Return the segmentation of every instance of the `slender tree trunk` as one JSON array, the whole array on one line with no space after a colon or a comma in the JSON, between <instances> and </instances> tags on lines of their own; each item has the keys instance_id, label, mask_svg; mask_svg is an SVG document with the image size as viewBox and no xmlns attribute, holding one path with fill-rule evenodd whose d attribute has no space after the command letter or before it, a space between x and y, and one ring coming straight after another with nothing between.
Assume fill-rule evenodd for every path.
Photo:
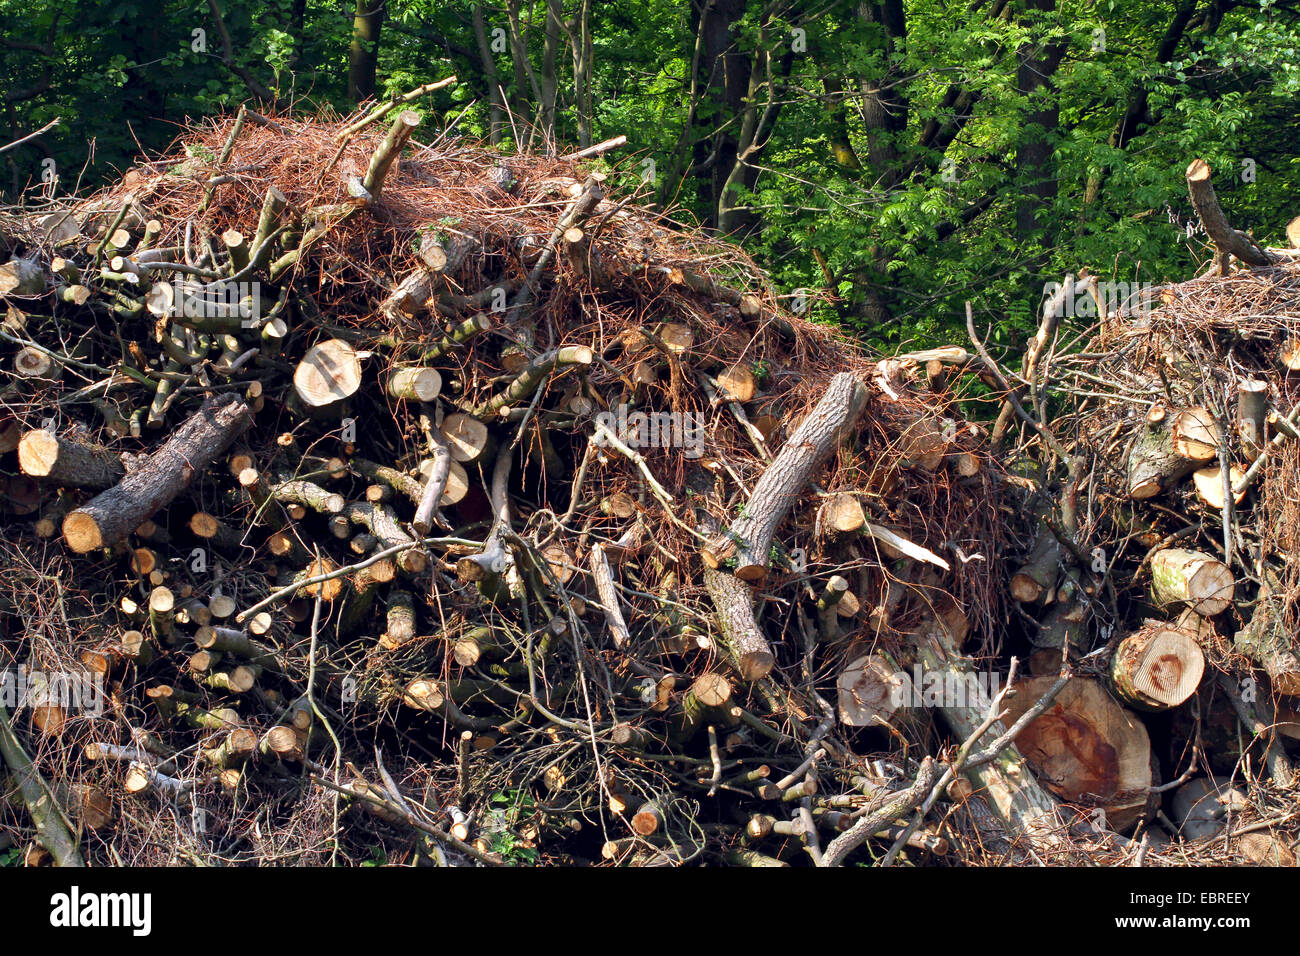
<instances>
[{"instance_id":1,"label":"slender tree trunk","mask_svg":"<svg viewBox=\"0 0 1300 956\"><path fill-rule=\"evenodd\" d=\"M1024 240L1038 232L1037 214L1055 201L1058 188L1054 158L1054 138L1059 126L1059 109L1052 86L1052 78L1065 52L1065 44L1055 43L1045 48L1038 44L1031 43L1023 45L1018 55L1017 85L1019 92L1030 99L1030 105L1024 116L1024 139L1017 153L1016 166L1022 192L1016 215L1017 235ZM1049 13L1056 9L1055 0L1027 0L1027 10Z\"/></svg>"},{"instance_id":2,"label":"slender tree trunk","mask_svg":"<svg viewBox=\"0 0 1300 956\"><path fill-rule=\"evenodd\" d=\"M594 58L590 24L591 0L581 0L578 14L574 22L575 30L571 31L575 38L573 51L576 124L580 146L586 149L593 141L591 121L592 105L591 77L594 66Z\"/></svg>"},{"instance_id":3,"label":"slender tree trunk","mask_svg":"<svg viewBox=\"0 0 1300 956\"><path fill-rule=\"evenodd\" d=\"M505 104L504 95L487 35L482 4L476 4L472 11L472 21L481 65L488 90L489 106L490 140L494 147L500 144L505 123Z\"/></svg>"},{"instance_id":4,"label":"slender tree trunk","mask_svg":"<svg viewBox=\"0 0 1300 956\"><path fill-rule=\"evenodd\" d=\"M356 0L354 11L353 32L349 50L348 95L350 102L358 103L375 95L377 65L381 30L386 8L384 0Z\"/></svg>"},{"instance_id":5,"label":"slender tree trunk","mask_svg":"<svg viewBox=\"0 0 1300 956\"><path fill-rule=\"evenodd\" d=\"M540 78L541 96L540 124L543 140L552 148L557 141L556 116L558 79L557 74L557 58L563 21L562 0L546 0L546 14L545 37Z\"/></svg>"}]
</instances>

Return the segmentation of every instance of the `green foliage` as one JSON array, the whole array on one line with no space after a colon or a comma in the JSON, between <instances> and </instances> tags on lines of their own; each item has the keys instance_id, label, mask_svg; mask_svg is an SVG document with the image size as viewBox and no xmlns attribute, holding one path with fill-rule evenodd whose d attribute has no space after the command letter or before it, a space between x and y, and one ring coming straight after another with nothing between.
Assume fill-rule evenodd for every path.
<instances>
[{"instance_id":1,"label":"green foliage","mask_svg":"<svg viewBox=\"0 0 1300 956\"><path fill-rule=\"evenodd\" d=\"M513 866L534 866L540 861L537 849L514 832L521 823L532 818L536 812L536 802L527 790L513 789L507 791L494 793L489 800L489 807L483 817L482 827L489 835L489 848Z\"/></svg>"},{"instance_id":2,"label":"green foliage","mask_svg":"<svg viewBox=\"0 0 1300 956\"><path fill-rule=\"evenodd\" d=\"M1045 283L1086 266L1104 280L1157 282L1185 278L1205 256L1205 238L1194 231L1182 170L1198 154L1210 162L1227 216L1265 241L1279 241L1300 184L1294 99L1300 91L1300 14L1275 0L1196 6L1170 50L1160 49L1180 2L1058 0L1053 8L930 0L693 4L680 0L606 0L590 3L590 116L576 93L573 51L581 0L565 0L554 60L556 96L553 129L536 131L545 76L546 0L514 0L526 66L501 39L511 23L504 4L390 0L379 38L376 89L386 97L456 72L463 82L414 104L432 130L454 122L458 132L486 140L493 134L491 89L475 32L474 11L480 9L491 66L513 114L496 128L497 149L571 147L588 121L591 142L625 134L628 145L595 161L618 190L633 190L689 223L717 224L724 212L782 293L807 290L812 321L848 325L881 349L964 340L964 302L971 300L995 347L1016 348L1032 330ZM167 146L183 119L232 110L251 95L239 71L298 108L350 111L347 77L353 6L307 0L297 21L294 0L222 0L230 63L217 25L205 3L58 0L37 4L0 0L0 67L11 140L61 115L62 127L5 155L7 199L39 184L46 153L56 161L59 191L96 186L145 151ZM1024 57L1056 57L1044 84L1022 89ZM737 139L754 120L766 124L744 160L737 159ZM725 71L698 53L707 48L730 50Z\"/></svg>"}]
</instances>

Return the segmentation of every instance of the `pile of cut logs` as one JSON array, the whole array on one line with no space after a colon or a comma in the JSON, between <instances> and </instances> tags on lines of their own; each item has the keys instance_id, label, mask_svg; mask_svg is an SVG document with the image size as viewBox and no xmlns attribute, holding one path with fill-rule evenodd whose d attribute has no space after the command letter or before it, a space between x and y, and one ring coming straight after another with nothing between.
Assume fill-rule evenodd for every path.
<instances>
[{"instance_id":1,"label":"pile of cut logs","mask_svg":"<svg viewBox=\"0 0 1300 956\"><path fill-rule=\"evenodd\" d=\"M921 379L927 356L873 363L827 331L783 310L745 256L610 193L616 173L578 169L580 160L501 156L445 136L429 147L413 138L421 119L399 102L339 124L251 113L186 132L175 150L92 198L37 216L4 217L1 447L6 517L0 619L3 667L88 672L105 686L102 713L55 701L5 717L6 763L38 796L48 784L65 805L32 797L33 859L153 862L290 858L306 862L368 858L377 842L397 860L517 862L524 858L640 864L838 862L869 841L910 861L946 858L957 838L906 814L926 797L878 720L865 730L856 688L840 674L887 635L910 667L907 632L921 618L946 622L924 651L949 671L969 667L957 645L1000 619L998 469L953 400ZM1002 792L981 825L1016 830L1024 813L1012 747L978 772ZM959 729L973 729L991 702L980 698L952 710ZM253 794L270 816L242 812Z\"/></svg>"},{"instance_id":2,"label":"pile of cut logs","mask_svg":"<svg viewBox=\"0 0 1300 956\"><path fill-rule=\"evenodd\" d=\"M1028 488L1027 505L1038 519L1008 589L1023 612L1031 699L1054 680L1064 656L1084 670L1017 742L1055 795L1090 811L1100 827L1131 828L1138 820L1152 845L1248 830L1242 853L1251 860L1294 861L1288 827L1274 830L1264 807L1295 799L1292 759L1300 733L1300 570L1294 560L1300 484L1300 324L1292 307L1300 288L1297 248L1265 249L1229 226L1213 192L1208 164L1198 159L1186 170L1190 198L1216 250L1215 263L1203 276L1171 287L1121 289L1085 274L1058 283L991 437ZM1067 332L1084 343L1066 350ZM1288 231L1300 241L1300 219Z\"/></svg>"},{"instance_id":3,"label":"pile of cut logs","mask_svg":"<svg viewBox=\"0 0 1300 956\"><path fill-rule=\"evenodd\" d=\"M1130 708L1178 708L1231 659L1201 652L1229 633L1285 694L1294 675L1276 635L1290 623L1293 569L1273 561L1298 527L1231 521L1228 562L1207 543L1219 512L1169 503L1186 488L1224 488L1195 469L1226 455L1247 497L1227 512L1276 516L1291 472L1244 459L1288 440L1289 380L1262 376L1254 446L1231 445L1220 394L1177 369L1242 369L1243 345L1216 366L1156 321L1138 335L1107 325L1098 344L1171 393L1164 402L1094 401L1050 426L981 347L925 350L878 361L785 310L742 252L674 225L619 191L609 143L570 158L504 157L443 134L422 145L414 104L436 83L338 123L250 112L185 132L173 150L86 201L0 217L3 377L0 387L0 673L82 674L105 692L99 702L0 699L0 757L20 800L0 810L0 827L37 863L362 862L380 849L392 862L833 865L871 855L888 864L1090 859L1130 850L1123 832L1149 818L1158 794L1147 730ZM973 372L1013 409L989 431L962 417L962 371ZM1056 387L1070 360L1050 356L1055 327L1043 329L1018 381ZM1042 525L1013 577L1002 556L1018 551L1023 493ZM1006 687L1008 655L1023 631L1033 638L1032 677ZM1200 711L1201 754L1223 757L1208 741L1218 706ZM1212 626L1247 608L1241 628Z\"/></svg>"}]
</instances>

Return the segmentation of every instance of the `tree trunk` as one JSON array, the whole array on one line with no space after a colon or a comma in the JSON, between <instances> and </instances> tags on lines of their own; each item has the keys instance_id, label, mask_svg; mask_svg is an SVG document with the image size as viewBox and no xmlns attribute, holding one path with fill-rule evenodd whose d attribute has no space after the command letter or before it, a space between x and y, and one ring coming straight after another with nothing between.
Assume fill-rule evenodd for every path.
<instances>
[{"instance_id":1,"label":"tree trunk","mask_svg":"<svg viewBox=\"0 0 1300 956\"><path fill-rule=\"evenodd\" d=\"M116 485L67 515L63 523L63 536L72 550L79 554L116 544L187 488L195 476L226 450L251 422L247 405L232 392L212 398L174 434L170 440Z\"/></svg>"},{"instance_id":2,"label":"tree trunk","mask_svg":"<svg viewBox=\"0 0 1300 956\"><path fill-rule=\"evenodd\" d=\"M769 674L775 663L771 648L759 629L753 613L752 595L747 585L728 574L707 568L703 571L705 583L716 609L724 646L742 678L747 681L757 681Z\"/></svg>"},{"instance_id":3,"label":"tree trunk","mask_svg":"<svg viewBox=\"0 0 1300 956\"><path fill-rule=\"evenodd\" d=\"M355 0L352 37L349 48L349 63L347 83L347 96L352 103L359 103L374 96L376 91L376 71L382 25L387 7L381 0Z\"/></svg>"}]
</instances>

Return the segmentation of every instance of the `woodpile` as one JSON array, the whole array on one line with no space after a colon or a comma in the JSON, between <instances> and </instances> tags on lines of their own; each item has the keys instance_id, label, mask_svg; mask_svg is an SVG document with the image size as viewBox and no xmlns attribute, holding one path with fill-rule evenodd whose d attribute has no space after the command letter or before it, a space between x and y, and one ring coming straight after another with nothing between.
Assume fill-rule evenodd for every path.
<instances>
[{"instance_id":1,"label":"woodpile","mask_svg":"<svg viewBox=\"0 0 1300 956\"><path fill-rule=\"evenodd\" d=\"M412 112L338 125L242 112L232 120L185 131L176 149L67 211L56 242L21 215L3 219L8 258L2 418L6 522L0 608L6 664L91 667L105 684L103 713L14 711L15 733L40 736L43 779L94 789L99 844L59 851L161 863L192 835L162 841L150 830L191 816L146 812L167 804L202 811L236 858L330 859L336 806L344 808L341 855L381 843L407 858L502 862L505 846L537 848L550 859L639 863L817 861L837 837L835 860L868 840L921 860L949 847L930 825L910 833L904 802L867 832L850 828L882 794L921 796L910 767L870 763L892 731L839 715L842 670L878 644L903 668L936 595L945 599L944 669L967 671L999 620L999 468L950 395L927 387L925 356L876 362L783 308L744 254L644 210L613 174L546 157L504 157L423 129ZM1051 797L1006 775L1020 759L1012 746L981 773L1005 785L1004 799L985 813L1003 833ZM955 709L960 728L980 722L986 699ZM271 822L243 813L249 795L273 805Z\"/></svg>"},{"instance_id":2,"label":"woodpile","mask_svg":"<svg viewBox=\"0 0 1300 956\"><path fill-rule=\"evenodd\" d=\"M1296 781L1285 720L1300 690L1300 565L1295 560L1300 503L1300 445L1295 424L1300 411L1300 382L1291 363L1299 324L1293 307L1300 285L1296 250L1265 249L1229 225L1214 196L1208 165L1198 159L1187 168L1188 192L1218 254L1208 274L1169 287L1114 286L1091 276L1067 277L1048 301L1017 385L1007 390L998 440L1011 470L1026 477L1024 509L1036 519L1024 532L1019 565L1010 578L1010 592L1029 620L1024 632L1034 677L1024 683L1031 701L1068 660L1082 672L1016 740L1048 789L1106 829L1137 832L1156 842L1234 831L1221 812L1212 826L1187 827L1184 790L1205 785L1202 773L1213 767L1242 787L1239 819L1267 825L1270 804L1294 799ZM984 369L1009 380L984 352ZM1012 714L1027 706L1012 699Z\"/></svg>"},{"instance_id":3,"label":"woodpile","mask_svg":"<svg viewBox=\"0 0 1300 956\"><path fill-rule=\"evenodd\" d=\"M423 127L419 115L387 105L340 123L251 113L185 131L173 151L63 211L57 233L25 213L0 217L6 316L1 331L0 668L91 674L104 690L98 710L62 701L0 709L0 755L45 856L57 862L363 862L376 846L401 862L838 865L866 846L885 863L1080 862L1156 817L1167 772L1154 753L1146 715L1200 705L1213 671L1237 678L1251 660L1279 694L1300 693L1294 634L1294 503L1292 395L1279 342L1237 330L1228 362L1219 328L1109 322L1089 349L1114 357L1114 396L1016 434L1043 398L1020 397L979 343L876 359L787 310L743 253L645 209L616 167L534 156L506 157ZM1053 351L1055 328L1041 330L1019 379L1050 389L1083 364ZM966 382L1003 389L1011 409L990 431L962 415ZM1296 273L1273 270L1198 283L1276 285ZM1227 681L1238 719L1272 722ZM1287 759L1281 743L1253 756L1277 773ZM1023 650L1007 620L1032 620ZM1230 518L1227 555L1212 532Z\"/></svg>"}]
</instances>

